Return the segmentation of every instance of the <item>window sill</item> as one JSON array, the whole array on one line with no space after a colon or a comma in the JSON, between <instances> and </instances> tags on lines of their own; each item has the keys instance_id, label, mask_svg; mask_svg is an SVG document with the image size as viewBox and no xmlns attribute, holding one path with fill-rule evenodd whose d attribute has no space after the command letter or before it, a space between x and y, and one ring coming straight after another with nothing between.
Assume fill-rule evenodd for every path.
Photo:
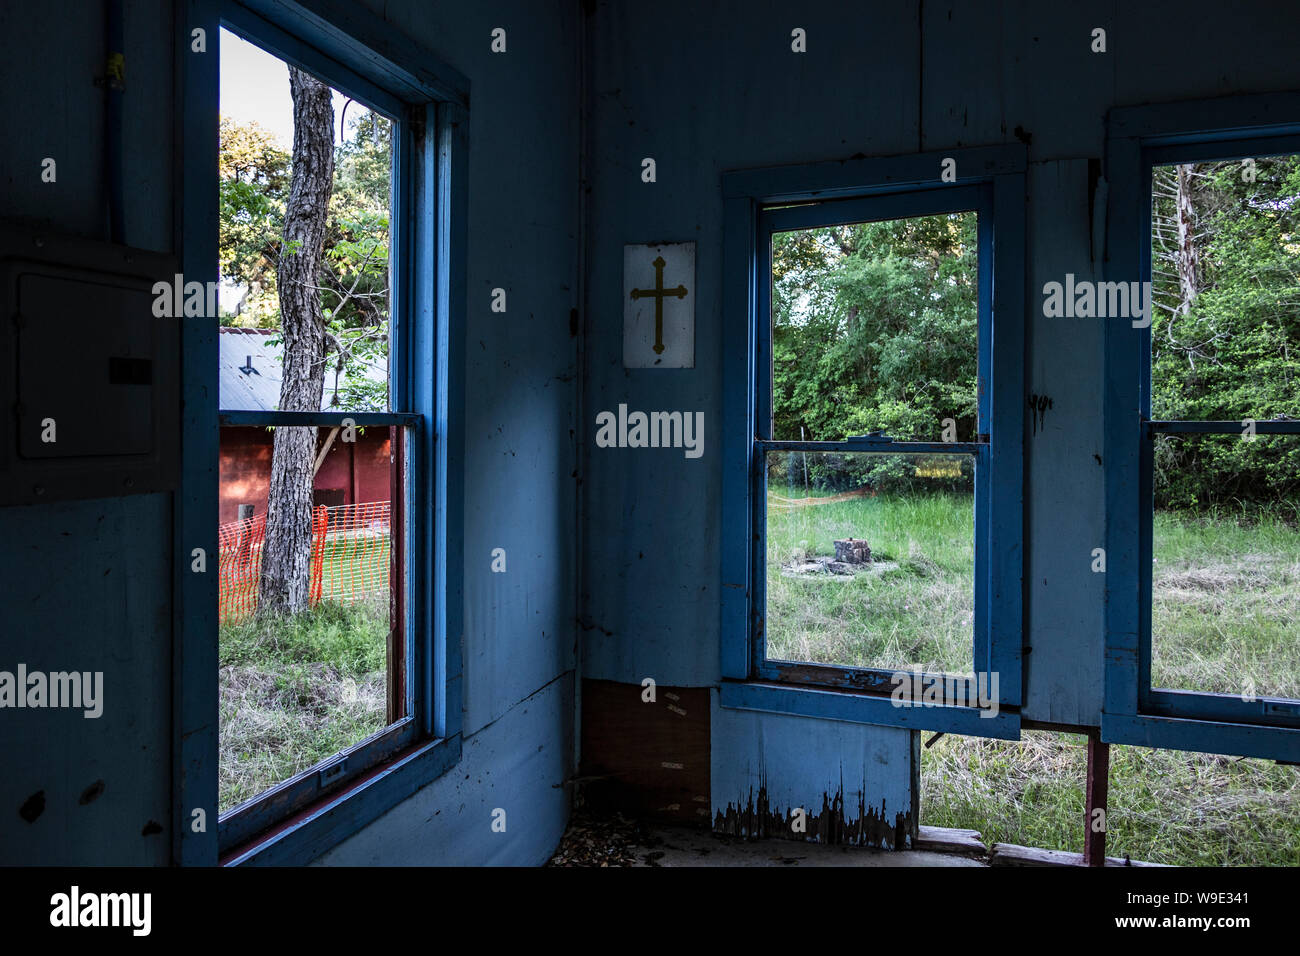
<instances>
[{"instance_id":1,"label":"window sill","mask_svg":"<svg viewBox=\"0 0 1300 956\"><path fill-rule=\"evenodd\" d=\"M329 795L293 815L270 830L222 854L219 861L220 866L265 865L305 865L359 830L445 773L458 762L461 752L461 738L457 735L420 744L378 766L341 791Z\"/></svg>"},{"instance_id":2,"label":"window sill","mask_svg":"<svg viewBox=\"0 0 1300 956\"><path fill-rule=\"evenodd\" d=\"M1148 715L1120 715L1103 713L1101 719L1101 738L1103 742L1187 751L1221 754L1277 760L1289 763L1300 763L1300 729Z\"/></svg>"},{"instance_id":3,"label":"window sill","mask_svg":"<svg viewBox=\"0 0 1300 956\"><path fill-rule=\"evenodd\" d=\"M725 708L751 710L833 720L1014 740L1020 737L1020 715L1016 711L1000 710L992 716L984 716L979 708L955 706L898 706L890 695L757 681L724 681L720 689L720 705Z\"/></svg>"}]
</instances>

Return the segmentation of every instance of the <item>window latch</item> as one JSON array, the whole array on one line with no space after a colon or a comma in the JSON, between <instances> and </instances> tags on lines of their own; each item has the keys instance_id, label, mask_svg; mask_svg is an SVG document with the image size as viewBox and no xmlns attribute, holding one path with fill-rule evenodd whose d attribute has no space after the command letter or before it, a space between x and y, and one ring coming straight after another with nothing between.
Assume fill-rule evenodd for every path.
<instances>
[{"instance_id":1,"label":"window latch","mask_svg":"<svg viewBox=\"0 0 1300 956\"><path fill-rule=\"evenodd\" d=\"M335 781L342 775L346 768L347 762L346 758L342 758L320 769L318 773L318 784L320 788L324 788Z\"/></svg>"},{"instance_id":2,"label":"window latch","mask_svg":"<svg viewBox=\"0 0 1300 956\"><path fill-rule=\"evenodd\" d=\"M1262 711L1265 716L1286 716L1293 717L1300 716L1300 701L1265 699L1262 703Z\"/></svg>"},{"instance_id":3,"label":"window latch","mask_svg":"<svg viewBox=\"0 0 1300 956\"><path fill-rule=\"evenodd\" d=\"M893 443L894 439L884 434L883 430L876 430L863 435L850 436L845 440L873 443L886 444Z\"/></svg>"}]
</instances>

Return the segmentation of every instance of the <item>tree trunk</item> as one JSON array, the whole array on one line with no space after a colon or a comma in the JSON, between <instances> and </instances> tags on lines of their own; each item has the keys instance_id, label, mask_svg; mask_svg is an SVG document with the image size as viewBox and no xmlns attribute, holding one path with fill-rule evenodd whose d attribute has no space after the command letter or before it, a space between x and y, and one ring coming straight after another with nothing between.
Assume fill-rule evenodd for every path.
<instances>
[{"instance_id":1,"label":"tree trunk","mask_svg":"<svg viewBox=\"0 0 1300 956\"><path fill-rule=\"evenodd\" d=\"M1176 210L1178 244L1175 256L1180 288L1180 301L1179 310L1183 315L1187 314L1199 290L1199 277L1200 273L1199 252L1195 239L1196 219L1192 195L1193 186L1191 177L1192 169L1190 165L1181 164L1176 166L1176 185L1177 189Z\"/></svg>"},{"instance_id":2,"label":"tree trunk","mask_svg":"<svg viewBox=\"0 0 1300 956\"><path fill-rule=\"evenodd\" d=\"M324 379L326 338L318 287L334 168L332 99L330 88L309 75L289 66L294 115L294 135L290 192L284 215L284 241L277 273L283 337L283 363L279 405L281 411L319 411ZM271 478L259 591L259 611L292 613L308 608L310 595L310 570L316 427L299 426L275 428Z\"/></svg>"}]
</instances>

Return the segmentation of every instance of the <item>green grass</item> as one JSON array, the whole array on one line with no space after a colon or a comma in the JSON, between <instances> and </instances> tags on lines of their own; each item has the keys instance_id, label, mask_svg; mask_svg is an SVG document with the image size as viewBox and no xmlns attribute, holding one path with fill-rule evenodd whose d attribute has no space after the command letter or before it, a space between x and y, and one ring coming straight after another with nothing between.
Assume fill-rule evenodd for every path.
<instances>
[{"instance_id":1,"label":"green grass","mask_svg":"<svg viewBox=\"0 0 1300 956\"><path fill-rule=\"evenodd\" d=\"M767 639L770 658L878 668L923 668L951 673L972 672L973 598L973 509L971 497L953 494L880 496L769 511L767 555ZM808 556L834 554L833 540L850 537L865 538L872 548L873 568L848 580L823 574L797 575L782 572Z\"/></svg>"},{"instance_id":2,"label":"green grass","mask_svg":"<svg viewBox=\"0 0 1300 956\"><path fill-rule=\"evenodd\" d=\"M1154 528L1152 652L1153 686L1223 693L1300 698L1300 560L1300 532L1276 515L1216 515L1200 518L1158 513Z\"/></svg>"},{"instance_id":3,"label":"green grass","mask_svg":"<svg viewBox=\"0 0 1300 956\"><path fill-rule=\"evenodd\" d=\"M386 714L386 657L388 610L386 593L379 601L348 604L327 601L293 617L256 617L241 623L222 626L219 639L220 703L219 805L222 812L365 738L384 726Z\"/></svg>"},{"instance_id":4,"label":"green grass","mask_svg":"<svg viewBox=\"0 0 1300 956\"><path fill-rule=\"evenodd\" d=\"M1300 866L1300 771L1268 761L1114 745L1111 752L1107 855L1174 865L1259 865ZM987 845L997 842L1081 852L1084 833L1085 740L1082 736L1025 730L1019 743L946 735L922 753L921 824L979 830Z\"/></svg>"},{"instance_id":5,"label":"green grass","mask_svg":"<svg viewBox=\"0 0 1300 956\"><path fill-rule=\"evenodd\" d=\"M970 496L951 495L891 497L883 495L801 507L774 501L768 516L768 654L785 659L887 668L920 667L951 672L971 671L973 560ZM1300 696L1300 528L1275 515L1215 513L1201 517L1164 513L1156 515L1153 620L1153 672L1156 685L1240 694L1250 679L1258 695ZM1181 865L1300 865L1300 770L1261 760L1112 746L1107 854ZM1080 852L1083 838L1086 759L1083 737L1028 731L1018 743L947 735L922 752L922 824L977 829L987 840ZM834 538L865 537L885 568L848 579L824 575L789 576L781 571L813 555L832 555Z\"/></svg>"}]
</instances>

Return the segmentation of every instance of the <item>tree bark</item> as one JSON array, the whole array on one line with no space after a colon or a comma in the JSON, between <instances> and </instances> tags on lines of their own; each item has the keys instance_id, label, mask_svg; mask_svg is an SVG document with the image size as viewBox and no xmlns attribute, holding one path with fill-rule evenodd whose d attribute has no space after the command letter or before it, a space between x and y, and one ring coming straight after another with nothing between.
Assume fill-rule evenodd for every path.
<instances>
[{"instance_id":1,"label":"tree bark","mask_svg":"<svg viewBox=\"0 0 1300 956\"><path fill-rule=\"evenodd\" d=\"M294 114L294 135L290 191L284 215L284 237L277 275L283 337L283 363L279 405L281 411L319 411L325 372L325 326L318 289L334 168L332 96L328 86L293 67L288 67ZM315 427L283 426L275 428L271 478L259 590L259 612L299 612L309 606L314 466L317 436Z\"/></svg>"},{"instance_id":2,"label":"tree bark","mask_svg":"<svg viewBox=\"0 0 1300 956\"><path fill-rule=\"evenodd\" d=\"M1176 165L1176 211L1178 243L1175 257L1180 287L1180 312L1186 316L1200 288L1200 272L1199 249L1195 241L1196 219L1193 198L1192 167L1184 164Z\"/></svg>"}]
</instances>

